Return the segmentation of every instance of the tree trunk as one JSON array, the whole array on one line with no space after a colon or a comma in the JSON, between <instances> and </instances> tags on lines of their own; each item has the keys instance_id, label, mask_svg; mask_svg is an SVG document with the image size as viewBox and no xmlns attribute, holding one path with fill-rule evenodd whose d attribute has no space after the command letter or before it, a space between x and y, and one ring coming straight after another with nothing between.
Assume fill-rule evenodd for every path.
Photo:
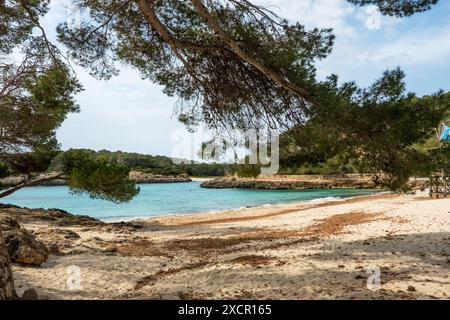
<instances>
[{"instance_id":1,"label":"tree trunk","mask_svg":"<svg viewBox=\"0 0 450 320\"><path fill-rule=\"evenodd\" d=\"M10 265L10 259L9 254L3 239L2 230L0 226L0 300L3 300L11 298L15 295L14 286L12 271Z\"/></svg>"}]
</instances>

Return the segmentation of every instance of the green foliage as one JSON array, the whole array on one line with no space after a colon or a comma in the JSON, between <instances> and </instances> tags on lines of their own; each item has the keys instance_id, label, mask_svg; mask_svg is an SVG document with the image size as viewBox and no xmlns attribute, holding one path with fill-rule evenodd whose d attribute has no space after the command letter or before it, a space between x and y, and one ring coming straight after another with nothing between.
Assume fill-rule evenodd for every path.
<instances>
[{"instance_id":1,"label":"green foliage","mask_svg":"<svg viewBox=\"0 0 450 320\"><path fill-rule=\"evenodd\" d=\"M5 89L0 97L2 104L0 127L3 133L0 137L0 160L8 164L13 171L19 173L27 173L45 170L58 148L56 137L56 130L66 118L69 113L78 111L78 107L75 102L74 95L81 90L81 86L76 79L69 75L68 70L57 66L43 66L38 62L28 56L20 66L6 65L0 68L0 83ZM15 81L12 86L11 78Z\"/></svg>"},{"instance_id":2,"label":"green foliage","mask_svg":"<svg viewBox=\"0 0 450 320\"><path fill-rule=\"evenodd\" d=\"M35 0L31 1L0 1L0 148L0 159L5 162L16 161L22 153L28 155L33 152L39 154L50 153L58 148L55 131L66 118L67 113L79 111L73 96L81 90L81 86L64 63L56 47L49 43L45 33L39 23L39 18L45 15L49 8L49 0ZM21 61L16 61L19 56Z\"/></svg>"},{"instance_id":3,"label":"green foliage","mask_svg":"<svg viewBox=\"0 0 450 320\"><path fill-rule=\"evenodd\" d=\"M21 1L28 6L26 11L24 6L18 1L0 1L0 54L10 54L16 47L21 46L32 38L32 31L36 25L35 22L30 19L30 13L32 17L44 16L48 9L49 0L31 0L33 1Z\"/></svg>"},{"instance_id":4,"label":"green foliage","mask_svg":"<svg viewBox=\"0 0 450 320\"><path fill-rule=\"evenodd\" d=\"M371 4L373 5L377 5L382 13L397 17L410 16L418 12L422 12L431 9L432 6L438 3L439 0L392 0L388 1L384 0L348 0L350 3L362 6Z\"/></svg>"},{"instance_id":5,"label":"green foliage","mask_svg":"<svg viewBox=\"0 0 450 320\"><path fill-rule=\"evenodd\" d=\"M209 164L201 163L197 163L193 164L188 164L180 165L180 169L190 176L199 177L211 177L224 176L231 173L232 171L231 165L227 164L215 163L207 163Z\"/></svg>"},{"instance_id":6,"label":"green foliage","mask_svg":"<svg viewBox=\"0 0 450 320\"><path fill-rule=\"evenodd\" d=\"M425 176L437 168L433 164L433 158L427 150L418 147L424 144L435 135L435 130L450 110L450 94L442 92L420 98L412 93L406 93L403 81L404 75L400 69L385 72L382 78L366 89L359 89L352 82L336 88L333 107L322 110L318 109L316 114L305 126L298 126L288 131L282 139L282 164L315 164L323 162L338 155L344 163L351 163L358 171L373 173L381 186L396 190L406 190L408 178L416 174Z\"/></svg>"},{"instance_id":7,"label":"green foliage","mask_svg":"<svg viewBox=\"0 0 450 320\"><path fill-rule=\"evenodd\" d=\"M0 1L0 54L8 55L16 51L21 55L22 61L17 63L5 56L1 56L0 65L0 145L1 176L8 173L25 173L29 176L47 170L51 161L60 150L56 137L56 130L66 118L68 114L79 110L74 97L82 88L56 46L48 41L44 28L39 24L39 20L49 9L49 0L34 0L32 1ZM88 192L92 198L100 198L116 202L126 202L133 198L140 190L128 178L129 167L118 164L110 164L106 160L96 159L81 151L72 150L62 156L63 161L59 169L68 177L69 186L73 192Z\"/></svg>"},{"instance_id":8,"label":"green foliage","mask_svg":"<svg viewBox=\"0 0 450 320\"><path fill-rule=\"evenodd\" d=\"M434 149L430 151L431 157L431 161L432 159L431 165L433 173L443 172L446 176L450 176L450 144L449 142L445 142L439 149Z\"/></svg>"},{"instance_id":9,"label":"green foliage","mask_svg":"<svg viewBox=\"0 0 450 320\"><path fill-rule=\"evenodd\" d=\"M91 198L98 198L112 201L117 203L130 201L135 196L139 193L139 188L128 177L129 171L129 167L123 165L113 164L109 163L106 159L96 158L92 156L88 153L81 150L70 150L63 153L63 160L64 168L63 173L66 175L68 184L72 192L77 193L88 192Z\"/></svg>"},{"instance_id":10,"label":"green foliage","mask_svg":"<svg viewBox=\"0 0 450 320\"><path fill-rule=\"evenodd\" d=\"M242 162L244 162L240 164L236 164L232 165L232 173L236 174L238 177L245 178L254 178L258 176L260 174L261 170L261 165L257 164L250 164L250 157L246 156Z\"/></svg>"},{"instance_id":11,"label":"green foliage","mask_svg":"<svg viewBox=\"0 0 450 320\"><path fill-rule=\"evenodd\" d=\"M8 176L9 174L10 176L10 171L6 163L2 162L0 162L0 178L3 178ZM1 189L1 185L0 187Z\"/></svg>"},{"instance_id":12,"label":"green foliage","mask_svg":"<svg viewBox=\"0 0 450 320\"><path fill-rule=\"evenodd\" d=\"M279 174L284 175L296 174L297 175L306 175L310 174L319 175L343 174L358 173L358 171L354 164L350 163L338 156L325 160L327 161L314 163L305 163L302 165L298 163L290 163L287 161L281 164Z\"/></svg>"},{"instance_id":13,"label":"green foliage","mask_svg":"<svg viewBox=\"0 0 450 320\"><path fill-rule=\"evenodd\" d=\"M0 127L3 133L0 138L0 154L16 154L24 152L49 152L58 148L55 134L55 130L61 125L69 113L79 111L73 96L80 91L81 87L77 80L69 74L68 70L62 67L54 65L42 65L40 59L34 60L33 56L27 56L20 66L10 65L0 66L0 87L4 88L0 97L2 105L0 121Z\"/></svg>"},{"instance_id":14,"label":"green foliage","mask_svg":"<svg viewBox=\"0 0 450 320\"><path fill-rule=\"evenodd\" d=\"M45 172L49 166L52 160L58 152L54 150L49 150L46 149L42 150L38 150L34 152L21 153L9 155L3 157L7 164L11 174L27 174L39 172Z\"/></svg>"},{"instance_id":15,"label":"green foliage","mask_svg":"<svg viewBox=\"0 0 450 320\"><path fill-rule=\"evenodd\" d=\"M187 174L190 176L198 177L217 176L223 176L231 172L230 165L222 164L190 163L186 161L182 164L174 164L171 158L164 156L160 156L144 155L136 153L131 153L119 151L113 152L105 150L96 151L84 149L83 152L96 159L108 161L108 163L115 164L124 165L133 170L152 174L169 175L176 175ZM61 153L54 158L49 169L51 171L61 171L64 165L64 153Z\"/></svg>"}]
</instances>

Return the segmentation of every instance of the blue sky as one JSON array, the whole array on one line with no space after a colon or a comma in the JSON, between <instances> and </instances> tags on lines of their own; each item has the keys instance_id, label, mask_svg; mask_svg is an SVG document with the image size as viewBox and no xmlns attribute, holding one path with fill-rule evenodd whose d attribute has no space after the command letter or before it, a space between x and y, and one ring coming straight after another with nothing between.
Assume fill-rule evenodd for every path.
<instances>
[{"instance_id":1,"label":"blue sky","mask_svg":"<svg viewBox=\"0 0 450 320\"><path fill-rule=\"evenodd\" d=\"M268 5L274 12L293 21L298 21L311 28L316 27L333 28L337 38L333 53L326 59L317 63L319 78L334 73L343 81L355 81L362 86L366 86L378 78L384 70L399 66L407 73L407 89L421 95L432 93L439 89L450 90L450 1L443 0L431 11L402 19L380 16L373 7L356 8L344 0L255 0L261 4ZM78 76L86 90L77 96L77 100L81 107L81 113L70 115L58 131L58 137L63 149L78 148L104 149L130 151L151 154L170 155L174 144L171 140L173 132L184 129L173 115L173 109L176 99L165 96L160 87L146 80L142 80L136 70L124 65L119 76L107 81L96 81L84 70L77 67ZM53 2L52 9L42 22L49 29L54 29L58 22L67 20L68 10L64 0Z\"/></svg>"}]
</instances>

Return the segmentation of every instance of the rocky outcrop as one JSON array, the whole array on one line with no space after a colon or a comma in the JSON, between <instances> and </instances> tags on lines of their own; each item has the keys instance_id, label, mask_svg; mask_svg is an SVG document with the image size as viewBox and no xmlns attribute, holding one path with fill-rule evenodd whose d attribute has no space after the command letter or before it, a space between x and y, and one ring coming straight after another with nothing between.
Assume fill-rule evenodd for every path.
<instances>
[{"instance_id":1,"label":"rocky outcrop","mask_svg":"<svg viewBox=\"0 0 450 320\"><path fill-rule=\"evenodd\" d=\"M8 251L3 238L1 224L0 226L0 300L3 300L13 298L15 295L14 284L12 272L10 265L11 263Z\"/></svg>"},{"instance_id":2,"label":"rocky outcrop","mask_svg":"<svg viewBox=\"0 0 450 320\"><path fill-rule=\"evenodd\" d=\"M151 174L138 171L131 171L129 175L130 179L134 181L139 184L164 183L175 183L190 182L192 181L189 176L184 174L175 176L159 175ZM15 175L0 179L0 185L6 187L12 187L27 181L26 175ZM40 185L45 186L62 186L67 184L64 179L54 179L56 180L47 181L40 184Z\"/></svg>"},{"instance_id":3,"label":"rocky outcrop","mask_svg":"<svg viewBox=\"0 0 450 320\"><path fill-rule=\"evenodd\" d=\"M27 265L38 266L45 262L48 258L49 252L48 248L41 242L37 240L33 234L24 229L14 229L16 230L4 231L4 240L12 262Z\"/></svg>"},{"instance_id":4,"label":"rocky outcrop","mask_svg":"<svg viewBox=\"0 0 450 320\"><path fill-rule=\"evenodd\" d=\"M368 176L362 175L332 175L328 176L316 175L298 175L296 176L262 176L255 178L244 178L228 177L216 179L204 182L200 185L205 188L235 188L258 189L281 190L297 190L314 189L345 188L370 189L375 187L374 183Z\"/></svg>"},{"instance_id":5,"label":"rocky outcrop","mask_svg":"<svg viewBox=\"0 0 450 320\"><path fill-rule=\"evenodd\" d=\"M91 250L100 250L107 253L104 242L99 240L99 244L94 249L86 248L81 244L82 240L78 232L88 232L92 230L96 232L108 232L122 234L132 234L143 226L129 222L107 223L85 216L73 215L65 211L56 209L29 209L0 203L0 300L9 299L16 299L31 300L42 299L34 289L25 290L22 297L17 296L15 291L11 263L17 263L27 266L37 266L47 260L48 254L71 254Z\"/></svg>"},{"instance_id":6,"label":"rocky outcrop","mask_svg":"<svg viewBox=\"0 0 450 320\"><path fill-rule=\"evenodd\" d=\"M165 183L175 183L190 182L192 181L188 175L166 176L168 175L158 175L136 171L131 171L129 175L130 179L139 184ZM57 179L41 184L48 186L55 186L66 185L65 180L61 179Z\"/></svg>"},{"instance_id":7,"label":"rocky outcrop","mask_svg":"<svg viewBox=\"0 0 450 320\"><path fill-rule=\"evenodd\" d=\"M73 215L63 210L57 209L34 209L22 208L17 206L0 203L0 222L1 221L8 218L1 218L2 217L7 217L16 219L19 223L26 222L29 220L34 221L39 220L53 223L59 226L94 226L103 225L106 223L90 217L82 215Z\"/></svg>"},{"instance_id":8,"label":"rocky outcrop","mask_svg":"<svg viewBox=\"0 0 450 320\"><path fill-rule=\"evenodd\" d=\"M20 300L39 300L39 296L37 291L33 288L32 288L25 290Z\"/></svg>"},{"instance_id":9,"label":"rocky outcrop","mask_svg":"<svg viewBox=\"0 0 450 320\"><path fill-rule=\"evenodd\" d=\"M3 230L3 242L9 254L11 262L27 265L39 265L47 260L49 252L48 248L42 242L38 241L34 235L21 227L17 220L9 216L4 215L0 215L0 226Z\"/></svg>"},{"instance_id":10,"label":"rocky outcrop","mask_svg":"<svg viewBox=\"0 0 450 320\"><path fill-rule=\"evenodd\" d=\"M33 179L37 178L44 180L35 185L48 186L55 186L66 185L65 180L60 178L56 179L44 179L49 178L53 175L60 175L56 172L52 172L50 173L42 173L40 174L36 173L32 174L32 178L28 177L23 174L13 175L0 179L0 186L8 188L16 186L25 183L29 183Z\"/></svg>"},{"instance_id":11,"label":"rocky outcrop","mask_svg":"<svg viewBox=\"0 0 450 320\"><path fill-rule=\"evenodd\" d=\"M233 188L256 189L281 190L294 190L317 189L347 188L354 189L370 189L377 188L370 175L354 174L348 174L346 175L300 175L278 176L260 176L256 178L247 178L227 177L206 181L200 185L205 188ZM425 187L427 179L412 179L411 183L414 189L421 189Z\"/></svg>"},{"instance_id":12,"label":"rocky outcrop","mask_svg":"<svg viewBox=\"0 0 450 320\"><path fill-rule=\"evenodd\" d=\"M129 175L130 179L140 184L163 183L173 183L192 182L191 178L187 175L170 176L162 175L155 175L153 174L136 171L131 171Z\"/></svg>"},{"instance_id":13,"label":"rocky outcrop","mask_svg":"<svg viewBox=\"0 0 450 320\"><path fill-rule=\"evenodd\" d=\"M5 233L5 231L8 231L14 230L16 229L20 229L21 227L17 220L11 217L4 215L0 214L0 225Z\"/></svg>"},{"instance_id":14,"label":"rocky outcrop","mask_svg":"<svg viewBox=\"0 0 450 320\"><path fill-rule=\"evenodd\" d=\"M10 187L15 186L19 184L23 183L26 181L26 177L23 175L14 175L10 176L0 179L0 186L6 187Z\"/></svg>"},{"instance_id":15,"label":"rocky outcrop","mask_svg":"<svg viewBox=\"0 0 450 320\"><path fill-rule=\"evenodd\" d=\"M15 220L20 224L25 224L29 223L34 224L37 222L48 223L55 227L82 227L89 228L98 227L103 229L106 231L133 231L141 228L141 226L130 222L125 222L107 223L85 215L75 215L63 210L57 209L44 209L40 208L34 209L18 207L18 206L0 203L0 221L7 221L11 218ZM68 231L61 231L63 236L66 237L76 236ZM62 229L54 229L58 231Z\"/></svg>"}]
</instances>

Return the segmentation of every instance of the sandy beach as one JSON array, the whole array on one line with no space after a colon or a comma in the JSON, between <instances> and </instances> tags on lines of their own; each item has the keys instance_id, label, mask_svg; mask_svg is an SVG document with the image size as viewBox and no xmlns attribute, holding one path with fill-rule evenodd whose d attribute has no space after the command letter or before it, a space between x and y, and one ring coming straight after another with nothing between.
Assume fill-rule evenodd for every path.
<instances>
[{"instance_id":1,"label":"sandy beach","mask_svg":"<svg viewBox=\"0 0 450 320\"><path fill-rule=\"evenodd\" d=\"M413 195L379 194L325 202L310 202L278 205L210 213L166 216L121 225L61 223L36 216L28 216L18 209L2 209L1 212L16 217L26 229L33 230L38 239L49 245L58 246L57 254L51 254L47 262L38 267L13 266L17 290L19 294L28 288L35 288L41 297L55 299L447 299L450 293L450 199L430 200L424 191ZM74 270L80 270L78 286L68 286L68 278L73 277ZM61 230L76 232L77 236ZM379 287L376 281L379 272Z\"/></svg>"}]
</instances>

